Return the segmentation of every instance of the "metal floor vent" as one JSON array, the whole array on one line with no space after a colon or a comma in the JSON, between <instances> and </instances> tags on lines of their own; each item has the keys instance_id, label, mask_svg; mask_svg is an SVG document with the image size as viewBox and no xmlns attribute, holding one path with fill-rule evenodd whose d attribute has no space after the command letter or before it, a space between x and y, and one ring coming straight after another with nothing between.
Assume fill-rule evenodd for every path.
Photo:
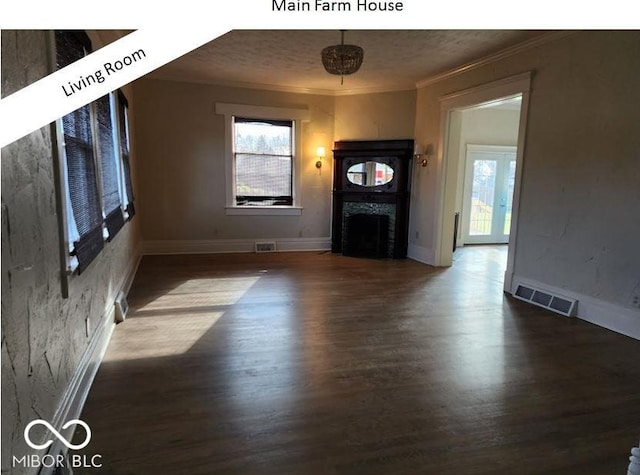
<instances>
[{"instance_id":1,"label":"metal floor vent","mask_svg":"<svg viewBox=\"0 0 640 475\"><path fill-rule=\"evenodd\" d=\"M555 295L547 291L544 291L520 284L519 283L513 296L519 299L547 309L566 316L574 316L577 306L578 301L563 296Z\"/></svg>"},{"instance_id":2,"label":"metal floor vent","mask_svg":"<svg viewBox=\"0 0 640 475\"><path fill-rule=\"evenodd\" d=\"M269 241L271 242L255 242L255 252L257 253L270 252L275 252L276 250L276 244L277 243Z\"/></svg>"}]
</instances>

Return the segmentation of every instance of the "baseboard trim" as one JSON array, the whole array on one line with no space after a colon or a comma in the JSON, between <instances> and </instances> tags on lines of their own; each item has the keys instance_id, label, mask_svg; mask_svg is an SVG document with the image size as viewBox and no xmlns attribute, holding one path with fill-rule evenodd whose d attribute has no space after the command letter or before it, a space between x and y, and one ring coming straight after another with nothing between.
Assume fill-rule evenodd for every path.
<instances>
[{"instance_id":1,"label":"baseboard trim","mask_svg":"<svg viewBox=\"0 0 640 475\"><path fill-rule=\"evenodd\" d=\"M143 246L143 255L179 254L204 254L227 253L250 253L255 252L255 241L276 241L276 252L311 251L325 251L331 248L331 237L321 237L319 238L271 238L203 240L178 240L144 241Z\"/></svg>"},{"instance_id":2,"label":"baseboard trim","mask_svg":"<svg viewBox=\"0 0 640 475\"><path fill-rule=\"evenodd\" d=\"M578 300L578 304L576 317L594 324L608 329L629 337L640 340L640 311L604 301L599 299L546 284L533 280L514 275L512 280L513 284L509 292L511 295L515 292L519 283L553 293L566 296Z\"/></svg>"},{"instance_id":3,"label":"baseboard trim","mask_svg":"<svg viewBox=\"0 0 640 475\"><path fill-rule=\"evenodd\" d=\"M134 256L134 263L129 272L125 277L119 286L120 290L114 297L114 303L117 296L121 293L125 295L128 295L141 262L143 255L141 245L137 250Z\"/></svg>"},{"instance_id":4,"label":"baseboard trim","mask_svg":"<svg viewBox=\"0 0 640 475\"><path fill-rule=\"evenodd\" d=\"M53 416L51 423L54 428L68 440L71 440L75 426L69 427L66 431L61 428L68 421L80 417L91 387L105 354L115 328L115 299L120 292L126 295L129 291L142 257L138 247L134 253L133 264L121 281L119 287L120 291L115 293L109 300L110 301L89 342ZM68 452L67 448L61 441L54 437L54 443L49 447L48 454L54 455ZM39 475L52 475L56 467L43 467L39 470L34 471Z\"/></svg>"},{"instance_id":5,"label":"baseboard trim","mask_svg":"<svg viewBox=\"0 0 640 475\"><path fill-rule=\"evenodd\" d=\"M517 288L517 284L516 286L513 285L514 279L514 275L513 273L508 267L504 274L503 289L504 292L512 294L516 291L514 289L512 293L512 288L515 289Z\"/></svg>"},{"instance_id":6,"label":"baseboard trim","mask_svg":"<svg viewBox=\"0 0 640 475\"><path fill-rule=\"evenodd\" d=\"M70 427L66 430L61 429L63 425L70 420L79 418L81 414L92 384L105 353L115 327L115 307L112 306L112 310L103 316L87 347L73 376L66 389L61 402L57 409L51 422L52 426L68 440L71 440L75 426ZM48 454L54 455L68 452L67 448L58 438L53 438L54 442L48 450ZM47 468L43 466L38 475L51 475L56 467Z\"/></svg>"},{"instance_id":7,"label":"baseboard trim","mask_svg":"<svg viewBox=\"0 0 640 475\"><path fill-rule=\"evenodd\" d=\"M432 248L427 248L413 244L409 243L407 253L407 257L413 260L429 265L434 266L435 264L435 257Z\"/></svg>"}]
</instances>

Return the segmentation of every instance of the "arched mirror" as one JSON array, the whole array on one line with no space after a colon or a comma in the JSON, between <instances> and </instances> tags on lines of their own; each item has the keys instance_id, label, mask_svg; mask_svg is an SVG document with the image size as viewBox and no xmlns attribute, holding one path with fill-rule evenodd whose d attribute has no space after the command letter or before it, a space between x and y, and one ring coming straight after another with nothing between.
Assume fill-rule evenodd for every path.
<instances>
[{"instance_id":1,"label":"arched mirror","mask_svg":"<svg viewBox=\"0 0 640 475\"><path fill-rule=\"evenodd\" d=\"M392 181L394 174L393 168L384 163L373 161L368 161L366 162L356 163L347 169L347 178L350 183L367 187L373 187L387 184Z\"/></svg>"}]
</instances>

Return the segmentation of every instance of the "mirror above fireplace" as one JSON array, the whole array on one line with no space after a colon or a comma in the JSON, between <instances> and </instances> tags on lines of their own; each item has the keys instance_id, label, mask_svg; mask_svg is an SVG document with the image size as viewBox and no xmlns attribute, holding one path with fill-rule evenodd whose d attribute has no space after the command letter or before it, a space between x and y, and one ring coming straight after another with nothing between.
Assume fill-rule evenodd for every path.
<instances>
[{"instance_id":1,"label":"mirror above fireplace","mask_svg":"<svg viewBox=\"0 0 640 475\"><path fill-rule=\"evenodd\" d=\"M347 171L347 178L350 183L361 186L370 187L382 186L391 182L394 176L394 171L392 167L385 163L373 160L364 162L356 163L350 166Z\"/></svg>"}]
</instances>

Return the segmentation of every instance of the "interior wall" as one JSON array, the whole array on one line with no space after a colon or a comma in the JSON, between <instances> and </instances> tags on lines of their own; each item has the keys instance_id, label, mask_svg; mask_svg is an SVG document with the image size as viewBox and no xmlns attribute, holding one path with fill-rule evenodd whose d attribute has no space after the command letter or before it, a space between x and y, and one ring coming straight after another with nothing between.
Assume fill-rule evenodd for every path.
<instances>
[{"instance_id":1,"label":"interior wall","mask_svg":"<svg viewBox=\"0 0 640 475\"><path fill-rule=\"evenodd\" d=\"M574 33L504 59L420 88L417 97L416 134L437 145L440 132L440 97L527 71L533 71L524 159L514 271L517 275L626 308L631 310L634 296L640 295L640 254L637 249L637 238L640 234L640 164L638 153L640 149L640 108L640 92L635 80L640 74L640 31L591 31ZM433 250L435 239L438 177L444 167L441 161L435 160L418 178L421 200L413 199L411 239L414 245Z\"/></svg>"},{"instance_id":2,"label":"interior wall","mask_svg":"<svg viewBox=\"0 0 640 475\"><path fill-rule=\"evenodd\" d=\"M150 79L142 79L135 83L138 106L136 110L139 185L142 234L145 241L178 242L245 239L250 240L276 238L326 238L330 237L332 175L333 161L330 153L334 140L383 139L411 138L414 130L415 104L415 91L408 91L339 97L281 92ZM302 212L300 216L227 216L225 210L226 202L224 164L224 117L215 113L215 102L262 106L309 109L311 120L303 124L301 191ZM324 146L328 152L321 170L315 168L317 146Z\"/></svg>"},{"instance_id":3,"label":"interior wall","mask_svg":"<svg viewBox=\"0 0 640 475\"><path fill-rule=\"evenodd\" d=\"M340 96L335 97L335 140L377 140L410 139L414 136L416 105L416 90Z\"/></svg>"},{"instance_id":4,"label":"interior wall","mask_svg":"<svg viewBox=\"0 0 640 475\"><path fill-rule=\"evenodd\" d=\"M141 79L134 84L138 102L136 111L140 204L143 239L151 241L179 241L235 239L284 238L326 238L330 235L332 160L329 152L321 170L315 168L317 146L324 146L328 152L333 148L334 102L333 97L147 79ZM301 171L301 204L303 208L301 216L226 216L225 211L225 133L224 116L215 114L215 102L275 107L309 109L311 121L303 123Z\"/></svg>"},{"instance_id":5,"label":"interior wall","mask_svg":"<svg viewBox=\"0 0 640 475\"><path fill-rule=\"evenodd\" d=\"M11 455L21 456L33 452L25 443L23 433L25 426L36 418L51 420L93 334L86 335L85 318L91 318L92 333L99 325L136 260L137 238L137 218L128 223L82 275L70 277L69 298L62 298L60 254L55 188L54 160L50 127L46 126L2 149L2 318L2 473L22 473L19 467L11 468ZM49 74L46 31L14 31L2 30L2 96L8 95ZM134 102L129 91L130 106Z\"/></svg>"}]
</instances>

